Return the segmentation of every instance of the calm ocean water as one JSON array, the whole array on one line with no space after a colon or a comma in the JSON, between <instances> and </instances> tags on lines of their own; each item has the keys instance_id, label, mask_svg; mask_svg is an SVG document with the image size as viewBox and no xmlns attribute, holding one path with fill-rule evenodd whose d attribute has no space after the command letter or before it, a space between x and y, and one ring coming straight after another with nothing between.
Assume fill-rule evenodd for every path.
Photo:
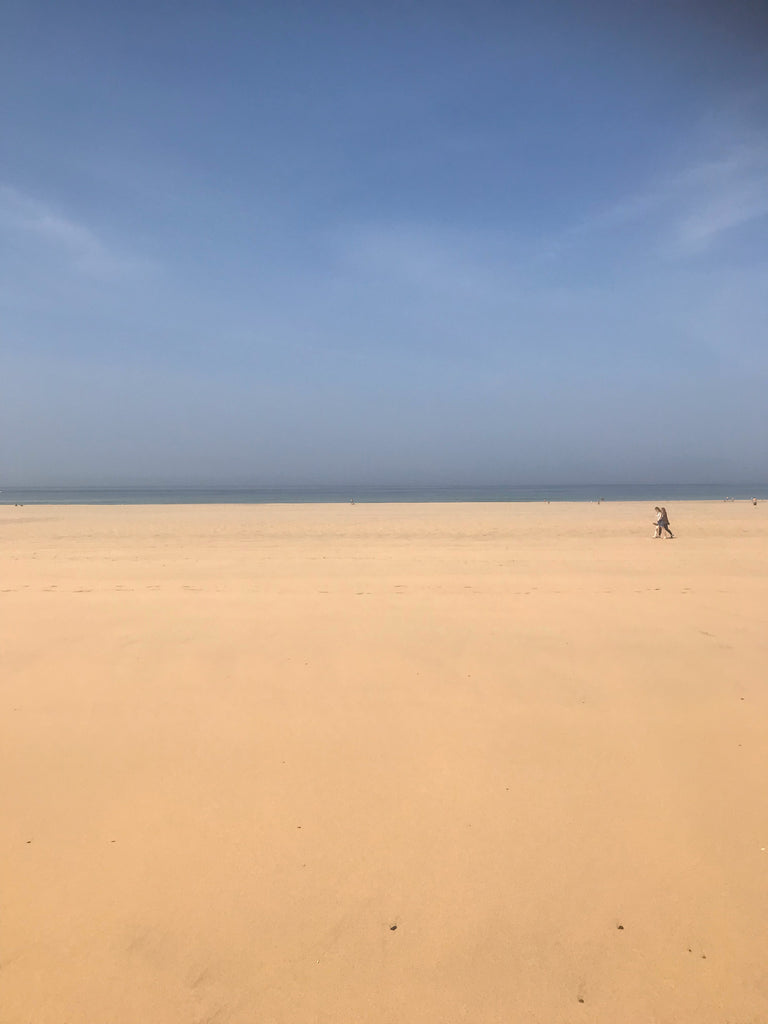
<instances>
[{"instance_id":1,"label":"calm ocean water","mask_svg":"<svg viewBox=\"0 0 768 1024\"><path fill-rule=\"evenodd\" d=\"M747 499L754 496L764 500L768 499L768 484L674 485L666 484L542 487L489 486L483 487L377 487L251 488L83 488L73 489L3 488L0 492L0 504L48 505L218 504L333 503L353 501L363 503L406 502L589 502L601 499L608 501L651 501Z\"/></svg>"}]
</instances>

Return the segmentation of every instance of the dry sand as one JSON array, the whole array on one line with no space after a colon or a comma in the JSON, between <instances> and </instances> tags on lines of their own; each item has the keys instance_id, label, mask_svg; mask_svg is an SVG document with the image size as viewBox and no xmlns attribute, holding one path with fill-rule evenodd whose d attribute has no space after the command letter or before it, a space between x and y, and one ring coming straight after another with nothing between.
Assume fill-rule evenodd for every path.
<instances>
[{"instance_id":1,"label":"dry sand","mask_svg":"<svg viewBox=\"0 0 768 1024\"><path fill-rule=\"evenodd\" d=\"M768 1019L768 504L679 503L670 508L675 541L652 540L652 504L257 506L0 508L2 559L0 1018L2 1024L368 1024L531 1022L762 1024Z\"/></svg>"}]
</instances>

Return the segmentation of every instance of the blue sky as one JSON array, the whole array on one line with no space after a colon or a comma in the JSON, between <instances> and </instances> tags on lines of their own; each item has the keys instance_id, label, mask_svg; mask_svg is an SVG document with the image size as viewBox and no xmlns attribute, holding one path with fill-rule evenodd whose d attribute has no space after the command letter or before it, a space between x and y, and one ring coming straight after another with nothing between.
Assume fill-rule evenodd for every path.
<instances>
[{"instance_id":1,"label":"blue sky","mask_svg":"<svg viewBox=\"0 0 768 1024\"><path fill-rule=\"evenodd\" d=\"M0 476L9 485L158 483L221 484L691 482L765 480L768 474L768 13L758 3L321 3L165 2L118 4L4 0L0 23Z\"/></svg>"}]
</instances>

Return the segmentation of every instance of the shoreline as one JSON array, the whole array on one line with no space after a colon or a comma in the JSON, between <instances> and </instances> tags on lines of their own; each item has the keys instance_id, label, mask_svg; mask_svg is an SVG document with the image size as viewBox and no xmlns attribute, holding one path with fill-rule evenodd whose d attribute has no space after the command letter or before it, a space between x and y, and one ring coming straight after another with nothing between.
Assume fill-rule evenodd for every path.
<instances>
[{"instance_id":1,"label":"shoreline","mask_svg":"<svg viewBox=\"0 0 768 1024\"><path fill-rule=\"evenodd\" d=\"M27 500L22 502L0 500L0 508L29 507L66 509L79 507L94 508L116 508L127 509L136 507L151 508L224 507L240 506L247 507L366 506L492 506L571 505L575 506L594 505L646 505L661 501L676 505L685 504L705 505L710 504L753 504L754 497L759 504L768 502L768 496L762 497L758 494L748 497L708 498L672 498L661 492L648 498L614 499L466 499L393 500L343 499L322 501L318 500L232 501L134 501L130 502L92 501L74 501L68 502Z\"/></svg>"},{"instance_id":2,"label":"shoreline","mask_svg":"<svg viewBox=\"0 0 768 1024\"><path fill-rule=\"evenodd\" d=\"M768 500L768 483L743 482L735 484L677 485L666 484L557 486L553 487L509 487L500 485L480 487L331 487L197 488L193 487L36 488L8 487L0 489L0 505L36 504L55 505L142 505L235 504L239 505L332 504L519 504L541 503L608 504L628 502L733 501Z\"/></svg>"}]
</instances>

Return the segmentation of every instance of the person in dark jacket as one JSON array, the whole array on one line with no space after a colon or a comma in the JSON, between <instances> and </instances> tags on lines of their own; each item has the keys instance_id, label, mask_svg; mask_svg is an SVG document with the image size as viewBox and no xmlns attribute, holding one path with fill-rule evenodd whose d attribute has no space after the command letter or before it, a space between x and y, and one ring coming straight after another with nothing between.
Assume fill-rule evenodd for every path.
<instances>
[{"instance_id":1,"label":"person in dark jacket","mask_svg":"<svg viewBox=\"0 0 768 1024\"><path fill-rule=\"evenodd\" d=\"M655 538L660 538L662 535L662 531L665 531L668 536L671 540L674 536L670 528L670 526L667 512L665 507L654 506L657 514L655 522L656 527Z\"/></svg>"}]
</instances>

